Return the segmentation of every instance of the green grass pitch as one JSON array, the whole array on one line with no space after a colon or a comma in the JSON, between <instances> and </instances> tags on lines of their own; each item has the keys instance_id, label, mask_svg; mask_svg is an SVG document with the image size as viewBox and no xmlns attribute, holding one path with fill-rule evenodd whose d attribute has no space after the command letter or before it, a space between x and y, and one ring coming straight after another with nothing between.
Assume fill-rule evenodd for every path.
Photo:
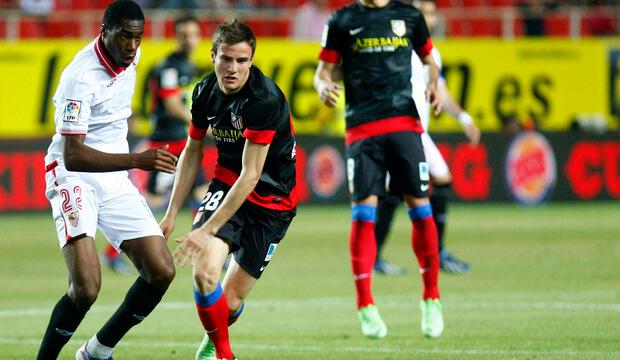
<instances>
[{"instance_id":1,"label":"green grass pitch","mask_svg":"<svg viewBox=\"0 0 620 360\"><path fill-rule=\"evenodd\" d=\"M620 204L612 202L556 204L533 208L511 205L452 205L447 242L454 253L473 264L471 272L464 275L441 274L440 280L446 325L444 335L436 340L425 339L420 332L418 302L422 290L410 244L410 224L401 208L385 252L387 259L407 266L408 275L404 277L374 276L373 283L375 298L389 329L388 337L381 340L368 340L362 336L355 315L354 292L349 266L348 249L349 210L347 206L302 206L286 238L275 254L271 264L247 301L244 315L231 329L232 346L239 359L596 359L620 359ZM1 231L0 240L0 359L33 359L54 304L66 289L66 270L58 248L50 213L0 216ZM139 326L133 329L119 344L115 352L116 359L191 359L203 333L193 305L190 269L178 269L176 279L159 307ZM102 290L97 302L61 355L61 359L72 359L77 348L98 330L122 299L135 277L115 274L104 269ZM189 228L189 213L180 217L175 236ZM96 242L100 248L106 240L100 234Z\"/></svg>"}]
</instances>

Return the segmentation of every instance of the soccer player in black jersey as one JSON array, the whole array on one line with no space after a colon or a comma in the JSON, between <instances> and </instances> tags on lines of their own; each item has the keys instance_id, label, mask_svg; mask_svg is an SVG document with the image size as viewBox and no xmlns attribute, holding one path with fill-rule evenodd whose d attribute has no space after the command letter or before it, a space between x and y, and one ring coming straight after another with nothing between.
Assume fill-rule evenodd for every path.
<instances>
[{"instance_id":1,"label":"soccer player in black jersey","mask_svg":"<svg viewBox=\"0 0 620 360\"><path fill-rule=\"evenodd\" d=\"M160 225L166 237L174 230L175 219L200 167L205 134L209 131L216 143L218 155L214 178L196 216L192 231L176 241L181 244L173 255L181 267L191 261L194 271L194 294L199 317L207 333L197 353L196 359L233 359L228 336L228 326L238 318L243 308L243 302L270 261L294 216L297 203L295 189L295 140L289 107L281 90L252 63L257 41L248 26L235 20L219 25L214 34L211 55L216 70L198 84L193 92L192 115L188 141L179 162L169 207ZM220 271L229 252L234 254L221 286L219 282Z\"/></svg>"},{"instance_id":2,"label":"soccer player in black jersey","mask_svg":"<svg viewBox=\"0 0 620 360\"><path fill-rule=\"evenodd\" d=\"M188 101L191 96L191 88L200 74L198 67L191 61L190 57L201 41L201 31L200 24L197 18L190 15L181 17L175 20L175 31L176 49L158 64L149 77L149 89L153 102L153 112L152 116L156 126L150 137L150 146L160 147L165 145L169 146L168 151L179 157L185 145L187 136L187 129L191 119ZM166 199L166 194L171 188L174 176L160 172L150 172L149 177L146 198L150 206L154 209L159 209L163 206ZM192 199L199 203L206 191L205 177L200 171L192 193Z\"/></svg>"},{"instance_id":3,"label":"soccer player in black jersey","mask_svg":"<svg viewBox=\"0 0 620 360\"><path fill-rule=\"evenodd\" d=\"M376 254L374 227L378 197L384 195L386 172L390 173L390 188L404 197L412 224L412 246L418 261L424 285L421 305L422 315L421 323L424 336L439 337L444 329L438 284L439 260L437 245L437 234L428 197L429 181L429 169L425 159L420 135L423 130L413 97L411 56L416 54L430 69L430 78L425 95L436 112L440 112L440 101L437 94L438 69L431 54L432 43L422 14L410 5L388 0L362 0L333 12L323 35L319 64L315 74L314 85L322 101L329 106L334 106L340 94L340 87L336 82L340 73L337 69L341 65L344 83L346 106L346 130L345 135L349 189L352 195L352 222L350 236L351 261L357 296L358 315L364 335L371 338L381 338L387 335L387 328L375 305L371 290L371 276Z\"/></svg>"}]
</instances>

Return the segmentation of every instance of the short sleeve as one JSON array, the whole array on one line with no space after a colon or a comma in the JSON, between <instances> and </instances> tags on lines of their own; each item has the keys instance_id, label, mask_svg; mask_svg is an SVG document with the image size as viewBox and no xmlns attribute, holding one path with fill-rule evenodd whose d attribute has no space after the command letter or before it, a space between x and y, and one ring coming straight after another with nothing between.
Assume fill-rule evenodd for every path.
<instances>
[{"instance_id":1,"label":"short sleeve","mask_svg":"<svg viewBox=\"0 0 620 360\"><path fill-rule=\"evenodd\" d=\"M94 86L79 80L71 79L65 85L62 92L58 98L56 105L57 107L55 115L56 117L56 130L59 134L66 135L87 134L91 112L91 105L94 98Z\"/></svg>"},{"instance_id":2,"label":"short sleeve","mask_svg":"<svg viewBox=\"0 0 620 360\"><path fill-rule=\"evenodd\" d=\"M240 119L243 121L246 128L243 133L244 137L250 142L260 144L271 144L276 133L278 124L277 117L280 113L281 107L277 99L262 99L246 104L242 115L244 119Z\"/></svg>"},{"instance_id":3,"label":"short sleeve","mask_svg":"<svg viewBox=\"0 0 620 360\"><path fill-rule=\"evenodd\" d=\"M179 85L179 77L178 70L173 67L166 67L161 69L159 73L159 91L158 96L162 99L178 94L180 92Z\"/></svg>"},{"instance_id":4,"label":"short sleeve","mask_svg":"<svg viewBox=\"0 0 620 360\"><path fill-rule=\"evenodd\" d=\"M342 39L341 32L338 25L337 16L337 11L330 16L330 17L323 31L321 41L321 51L318 58L322 61L330 63L339 63L341 59L342 49L342 44L341 46Z\"/></svg>"},{"instance_id":5,"label":"short sleeve","mask_svg":"<svg viewBox=\"0 0 620 360\"><path fill-rule=\"evenodd\" d=\"M413 28L411 41L414 49L420 58L423 58L432 52L433 46L428 29L423 16L419 11L415 10L413 21Z\"/></svg>"},{"instance_id":6,"label":"short sleeve","mask_svg":"<svg viewBox=\"0 0 620 360\"><path fill-rule=\"evenodd\" d=\"M189 136L195 140L201 140L205 137L209 124L205 113L206 111L205 96L201 96L204 85L204 80L196 85L192 94L192 100L190 110L192 117L189 129Z\"/></svg>"}]
</instances>

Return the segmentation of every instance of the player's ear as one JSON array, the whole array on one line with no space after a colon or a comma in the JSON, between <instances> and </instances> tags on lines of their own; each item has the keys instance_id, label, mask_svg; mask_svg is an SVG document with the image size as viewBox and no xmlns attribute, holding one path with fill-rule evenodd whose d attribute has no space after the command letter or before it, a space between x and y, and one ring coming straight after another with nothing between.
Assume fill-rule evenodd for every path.
<instances>
[{"instance_id":1,"label":"player's ear","mask_svg":"<svg viewBox=\"0 0 620 360\"><path fill-rule=\"evenodd\" d=\"M215 49L211 48L210 55L211 53L211 61L214 65L215 61L216 53Z\"/></svg>"},{"instance_id":2,"label":"player's ear","mask_svg":"<svg viewBox=\"0 0 620 360\"><path fill-rule=\"evenodd\" d=\"M105 24L102 24L100 28L100 33L102 37L103 37L107 36L108 28Z\"/></svg>"}]
</instances>

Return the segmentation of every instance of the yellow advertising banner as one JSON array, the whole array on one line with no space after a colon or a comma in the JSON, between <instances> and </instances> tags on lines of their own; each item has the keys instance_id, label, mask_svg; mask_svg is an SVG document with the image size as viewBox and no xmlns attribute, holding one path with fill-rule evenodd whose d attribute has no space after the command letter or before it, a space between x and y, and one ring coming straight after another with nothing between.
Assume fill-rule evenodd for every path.
<instances>
[{"instance_id":1,"label":"yellow advertising banner","mask_svg":"<svg viewBox=\"0 0 620 360\"><path fill-rule=\"evenodd\" d=\"M568 129L575 117L581 114L598 114L609 120L611 128L618 128L618 113L620 74L620 43L603 40L517 40L508 42L500 40L467 40L436 41L443 58L445 79L454 97L463 103L484 131L498 131L505 119L533 119L541 129L551 131ZM10 43L0 41L0 138L23 138L49 136L54 130L52 97L62 70L88 41L76 40L43 40ZM312 80L319 48L317 43L294 42L283 39L259 39L255 63L282 88L290 103L297 134L342 133L342 110L331 111L321 104L312 86ZM172 41L145 41L142 46L142 53L133 105L136 118L132 127L138 135L147 135L150 127L148 116L150 102L147 93L147 74L174 46ZM196 52L194 61L207 73L212 70L209 54L210 44L205 41ZM459 131L458 123L443 115L431 122L432 131Z\"/></svg>"}]
</instances>

